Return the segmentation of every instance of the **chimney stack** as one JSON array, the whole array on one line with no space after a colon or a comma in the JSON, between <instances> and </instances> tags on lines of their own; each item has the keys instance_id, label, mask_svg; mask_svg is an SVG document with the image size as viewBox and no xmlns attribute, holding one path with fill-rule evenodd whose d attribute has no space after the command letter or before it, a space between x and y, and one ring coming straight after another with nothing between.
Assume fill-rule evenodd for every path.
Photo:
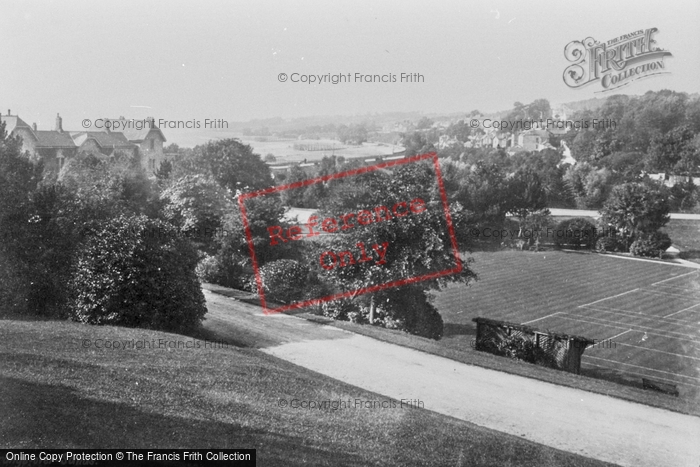
<instances>
[{"instance_id":1,"label":"chimney stack","mask_svg":"<svg viewBox=\"0 0 700 467\"><path fill-rule=\"evenodd\" d=\"M8 109L7 116L11 116L11 111L12 110Z\"/></svg>"},{"instance_id":2,"label":"chimney stack","mask_svg":"<svg viewBox=\"0 0 700 467\"><path fill-rule=\"evenodd\" d=\"M107 133L111 133L111 126L112 126L111 122L109 118L104 118L104 126L105 130Z\"/></svg>"},{"instance_id":3,"label":"chimney stack","mask_svg":"<svg viewBox=\"0 0 700 467\"><path fill-rule=\"evenodd\" d=\"M57 113L56 122L56 127L55 131L62 133L63 132L62 125L62 117L61 119L60 114Z\"/></svg>"},{"instance_id":4,"label":"chimney stack","mask_svg":"<svg viewBox=\"0 0 700 467\"><path fill-rule=\"evenodd\" d=\"M37 130L37 124L34 122L32 125L33 131L36 132Z\"/></svg>"}]
</instances>

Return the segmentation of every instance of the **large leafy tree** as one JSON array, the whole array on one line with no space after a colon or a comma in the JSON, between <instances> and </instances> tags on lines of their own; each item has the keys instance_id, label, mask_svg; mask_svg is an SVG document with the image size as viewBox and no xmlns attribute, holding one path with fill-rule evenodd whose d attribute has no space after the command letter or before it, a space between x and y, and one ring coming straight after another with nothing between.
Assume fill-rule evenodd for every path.
<instances>
[{"instance_id":1,"label":"large leafy tree","mask_svg":"<svg viewBox=\"0 0 700 467\"><path fill-rule=\"evenodd\" d=\"M652 138L647 159L647 170L655 172L671 172L679 174L692 174L700 169L700 138L698 133L693 130L690 124L684 124L664 134L657 134Z\"/></svg>"},{"instance_id":2,"label":"large leafy tree","mask_svg":"<svg viewBox=\"0 0 700 467\"><path fill-rule=\"evenodd\" d=\"M226 213L234 207L227 192L223 189L211 178L204 175L188 175L173 181L161 194L163 205L162 211L165 218L180 229L183 234L191 238L200 249L211 253L215 251L217 246L216 237L222 235L223 220Z\"/></svg>"},{"instance_id":3,"label":"large leafy tree","mask_svg":"<svg viewBox=\"0 0 700 467\"><path fill-rule=\"evenodd\" d=\"M254 153L252 147L244 144L239 139L221 139L223 140L212 141L202 146L197 146L192 157L184 159L179 163L180 169L175 173L190 172L209 174L223 187L229 190L232 195L265 188L272 186L273 182L270 169L258 154Z\"/></svg>"},{"instance_id":4,"label":"large leafy tree","mask_svg":"<svg viewBox=\"0 0 700 467\"><path fill-rule=\"evenodd\" d=\"M450 205L456 208L462 208L464 216L464 225L460 225L457 218L455 223L458 237L461 242L471 242L475 233L483 232L486 227L500 229L505 220L508 205L507 198L508 180L500 167L495 164L488 164L479 160L475 165L457 171L453 174L454 169L450 168L452 164L443 164L447 168L443 172L447 191L450 197ZM473 228L468 230L467 225Z\"/></svg>"},{"instance_id":5,"label":"large leafy tree","mask_svg":"<svg viewBox=\"0 0 700 467\"><path fill-rule=\"evenodd\" d=\"M638 236L642 234L651 234L656 232L670 220L669 211L669 205L667 197L659 187L644 183L626 183L613 188L611 194L601 210L601 222L606 226L616 229L621 235L627 246Z\"/></svg>"},{"instance_id":6,"label":"large leafy tree","mask_svg":"<svg viewBox=\"0 0 700 467\"><path fill-rule=\"evenodd\" d=\"M341 183L331 185L329 201L324 204L318 216L319 220L332 217L336 219L351 212L358 213L363 210L373 213L372 222L325 235L317 243L314 254L314 263L322 280L334 286L337 292L357 290L399 280L408 279L455 267L456 263L433 168L426 163L412 163L387 171L375 171L343 179ZM359 304L364 304L367 314L383 313L390 319L402 323L401 327L411 332L423 333L414 326L418 318L406 315L410 310L400 306L401 300L390 300L403 289L388 290L356 298ZM444 286L449 281L468 282L475 274L465 265L460 273L413 284L419 292L412 295L427 303L426 291ZM377 221L374 209L379 206L391 208L398 203L408 203L418 198L425 202L423 207L402 217L382 215L382 221ZM342 267L338 266L329 269L321 257L325 251L350 251L358 259ZM364 246L367 255L373 255L373 260L361 261L360 243ZM418 300L415 307L429 311L430 307L420 306ZM461 213L453 212L452 216L459 217Z\"/></svg>"},{"instance_id":7,"label":"large leafy tree","mask_svg":"<svg viewBox=\"0 0 700 467\"><path fill-rule=\"evenodd\" d=\"M540 176L533 170L529 168L521 168L508 180L507 189L507 211L519 218L521 231L519 235L522 234L523 223L529 214L542 209L546 208L546 193Z\"/></svg>"}]
</instances>

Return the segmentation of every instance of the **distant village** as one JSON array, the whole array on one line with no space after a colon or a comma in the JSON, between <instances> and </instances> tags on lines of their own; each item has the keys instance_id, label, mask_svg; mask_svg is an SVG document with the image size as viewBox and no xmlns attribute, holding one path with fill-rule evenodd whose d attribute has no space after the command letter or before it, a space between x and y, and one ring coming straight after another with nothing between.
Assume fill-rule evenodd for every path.
<instances>
[{"instance_id":1,"label":"distant village","mask_svg":"<svg viewBox=\"0 0 700 467\"><path fill-rule=\"evenodd\" d=\"M110 157L119 152L138 155L145 171L150 174L155 173L164 161L178 155L167 153L164 144L167 140L153 117L149 117L141 128L136 128L123 116L113 119L105 118L101 130L95 131L80 130L74 131L64 129L61 116L57 113L53 129L39 129L36 123L29 124L18 115L8 110L6 114L0 114L0 122L5 122L7 134L22 137L23 149L35 160L41 159L47 172L58 173L69 159L80 153L92 154L99 157ZM404 151L397 141L399 135L416 130L414 121L403 120L378 127L377 142L367 142L354 146L318 143L319 136L300 134L292 140L288 135L269 134L250 143L262 157L264 143L275 141L283 142L296 141L291 146L297 153L298 165L311 175L322 157L334 155L343 160L361 160L367 164L392 160L404 157ZM550 143L550 135L561 136L567 133L567 128L555 125L545 126L534 120L528 129L517 128L510 131L494 128L476 128L465 143L444 133L451 124L459 120L467 121L469 117L440 119L432 123L431 127L422 131L438 131L440 135L435 147L439 150L457 145L467 148L487 148L500 149L511 156L521 152L541 151L547 149L560 150L562 157L560 164L576 165L576 161L565 141L561 140L560 147L556 148ZM275 157L265 160L274 175L288 173L291 167L291 161L274 161ZM566 122L569 110L563 106L551 109L551 115L542 116L558 122ZM668 187L682 181L687 177L660 174L647 174L652 178L664 181ZM488 118L496 123L498 116L472 115L476 120L483 121ZM700 186L700 178L693 177L695 184ZM110 130L118 127L121 131ZM329 133L326 138L334 137Z\"/></svg>"}]
</instances>

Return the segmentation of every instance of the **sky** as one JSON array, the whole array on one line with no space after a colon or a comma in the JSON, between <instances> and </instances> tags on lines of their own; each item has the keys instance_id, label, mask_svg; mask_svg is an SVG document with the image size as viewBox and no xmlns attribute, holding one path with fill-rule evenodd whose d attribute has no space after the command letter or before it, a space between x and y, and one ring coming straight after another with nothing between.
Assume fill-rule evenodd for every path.
<instances>
[{"instance_id":1,"label":"sky","mask_svg":"<svg viewBox=\"0 0 700 467\"><path fill-rule=\"evenodd\" d=\"M665 60L669 73L639 80L617 92L638 95L650 90L669 89L691 93L700 92L700 3L696 0L662 1L450 1L374 0L330 1L324 0L186 1L0 1L0 113L9 110L43 129L53 129L56 113L62 114L64 129L80 130L81 120L114 117L190 120L219 119L235 121L275 117L289 118L319 115L360 115L397 111L418 111L427 113L488 112L510 109L515 101L527 103L542 97L558 104L608 95L599 84L572 90L561 77L568 64L563 49L569 42L590 37L604 41L645 28L657 27L656 44L674 55ZM398 82L321 84L291 83L293 73L313 75L336 74L394 74ZM398 83L401 72L422 74L424 82ZM280 72L288 75L287 82L279 82Z\"/></svg>"}]
</instances>

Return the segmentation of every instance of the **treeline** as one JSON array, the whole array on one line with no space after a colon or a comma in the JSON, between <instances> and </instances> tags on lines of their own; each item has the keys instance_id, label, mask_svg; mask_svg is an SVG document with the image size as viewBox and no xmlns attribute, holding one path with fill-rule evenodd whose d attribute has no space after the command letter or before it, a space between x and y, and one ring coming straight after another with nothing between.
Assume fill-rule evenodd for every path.
<instances>
[{"instance_id":1,"label":"treeline","mask_svg":"<svg viewBox=\"0 0 700 467\"><path fill-rule=\"evenodd\" d=\"M509 176L522 169L531 169L539 175L545 189L548 207L600 209L604 204L616 186L633 182L652 183L649 174L675 175L680 181L672 187L658 186L667 197L672 211L698 211L700 192L690 178L700 176L700 97L672 91L665 90L632 97L623 95L610 97L596 110L583 110L567 116L567 120L589 123L587 127L572 129L562 136L550 135L549 142L553 148L535 152L518 152L511 156L503 149L467 147L463 144L473 136L483 135L483 131L471 129L464 119L454 123L441 133L435 130L410 132L403 135L403 144L407 149L407 155L436 151L443 157L473 168L478 162L496 166L504 175ZM528 105L517 103L504 120L548 118L550 112L549 103L542 98ZM437 149L437 142L442 133L458 140L449 147ZM562 164L565 147L569 148L577 164ZM593 121L615 123L593 125Z\"/></svg>"}]
</instances>

